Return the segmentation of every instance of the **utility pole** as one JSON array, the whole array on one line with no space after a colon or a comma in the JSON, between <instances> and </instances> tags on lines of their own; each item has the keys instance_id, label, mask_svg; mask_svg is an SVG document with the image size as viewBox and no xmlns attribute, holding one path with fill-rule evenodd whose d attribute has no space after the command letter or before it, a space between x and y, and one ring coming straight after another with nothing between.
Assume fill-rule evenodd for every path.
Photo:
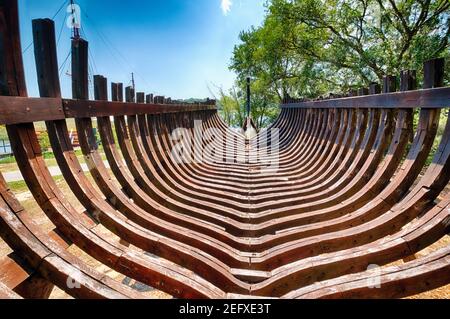
<instances>
[{"instance_id":1,"label":"utility pole","mask_svg":"<svg viewBox=\"0 0 450 319\"><path fill-rule=\"evenodd\" d=\"M247 117L250 118L251 116L251 96L250 81L251 81L250 77L247 77Z\"/></svg>"}]
</instances>

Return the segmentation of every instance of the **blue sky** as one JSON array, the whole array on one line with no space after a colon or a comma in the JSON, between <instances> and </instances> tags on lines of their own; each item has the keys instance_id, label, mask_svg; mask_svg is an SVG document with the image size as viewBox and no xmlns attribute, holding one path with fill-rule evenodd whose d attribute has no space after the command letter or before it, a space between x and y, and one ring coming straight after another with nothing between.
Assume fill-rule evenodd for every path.
<instances>
[{"instance_id":1,"label":"blue sky","mask_svg":"<svg viewBox=\"0 0 450 319\"><path fill-rule=\"evenodd\" d=\"M78 0L81 10L82 35L90 42L91 73L105 75L109 81L120 82L129 85L131 77L131 72L135 72L137 90L175 98L204 97L213 97L210 91L217 92L216 86L222 86L225 90L233 84L235 76L228 68L234 45L238 42L239 32L261 24L264 17L264 0L108 0ZM64 0L19 0L23 51L32 41L31 20L37 18L51 18L63 4ZM55 26L57 37L61 34L58 49L59 64L62 65L70 50L70 29L65 26L66 13L64 8L55 18ZM29 96L38 96L33 50L32 46L24 55L24 59ZM64 97L71 97L70 76L66 74L70 69L70 62L61 69L61 82Z\"/></svg>"}]
</instances>

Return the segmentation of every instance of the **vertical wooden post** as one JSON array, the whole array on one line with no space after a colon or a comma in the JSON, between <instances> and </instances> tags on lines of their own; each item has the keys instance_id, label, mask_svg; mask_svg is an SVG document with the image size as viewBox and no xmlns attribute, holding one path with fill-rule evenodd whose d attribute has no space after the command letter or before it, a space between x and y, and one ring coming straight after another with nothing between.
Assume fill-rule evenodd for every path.
<instances>
[{"instance_id":1,"label":"vertical wooden post","mask_svg":"<svg viewBox=\"0 0 450 319\"><path fill-rule=\"evenodd\" d=\"M18 7L17 0L4 0L0 2L0 95L9 96L19 96L26 97L27 95L22 57L22 52L20 38Z\"/></svg>"},{"instance_id":2,"label":"vertical wooden post","mask_svg":"<svg viewBox=\"0 0 450 319\"><path fill-rule=\"evenodd\" d=\"M111 83L111 97L113 102L123 102L123 84L121 83Z\"/></svg>"},{"instance_id":3,"label":"vertical wooden post","mask_svg":"<svg viewBox=\"0 0 450 319\"><path fill-rule=\"evenodd\" d=\"M426 89L442 87L444 82L445 61L443 57L438 59L434 59L424 63L424 83L423 88Z\"/></svg>"},{"instance_id":4,"label":"vertical wooden post","mask_svg":"<svg viewBox=\"0 0 450 319\"><path fill-rule=\"evenodd\" d=\"M358 96L364 96L369 94L369 90L366 88L360 88L358 91Z\"/></svg>"},{"instance_id":5,"label":"vertical wooden post","mask_svg":"<svg viewBox=\"0 0 450 319\"><path fill-rule=\"evenodd\" d=\"M392 75L388 75L383 78L383 93L392 93L397 91L397 77Z\"/></svg>"},{"instance_id":6,"label":"vertical wooden post","mask_svg":"<svg viewBox=\"0 0 450 319\"><path fill-rule=\"evenodd\" d=\"M88 42L83 39L73 39L72 42L72 94L74 99L87 100L89 99L88 72Z\"/></svg>"},{"instance_id":7,"label":"vertical wooden post","mask_svg":"<svg viewBox=\"0 0 450 319\"><path fill-rule=\"evenodd\" d=\"M134 103L135 101L135 92L133 88L134 87L129 86L125 88L125 101L128 103Z\"/></svg>"},{"instance_id":8,"label":"vertical wooden post","mask_svg":"<svg viewBox=\"0 0 450 319\"><path fill-rule=\"evenodd\" d=\"M107 91L107 79L104 77L100 75L95 75L94 78L94 96L95 100L99 100L106 101L108 100Z\"/></svg>"},{"instance_id":9,"label":"vertical wooden post","mask_svg":"<svg viewBox=\"0 0 450 319\"><path fill-rule=\"evenodd\" d=\"M400 87L400 91L404 91L415 90L417 89L417 72L414 70L405 70L401 72Z\"/></svg>"},{"instance_id":10,"label":"vertical wooden post","mask_svg":"<svg viewBox=\"0 0 450 319\"><path fill-rule=\"evenodd\" d=\"M118 97L118 84L113 82L111 82L111 101L117 101Z\"/></svg>"},{"instance_id":11,"label":"vertical wooden post","mask_svg":"<svg viewBox=\"0 0 450 319\"><path fill-rule=\"evenodd\" d=\"M88 83L89 79L88 68L88 43L85 39L72 39L72 91L74 99L85 100L89 100L89 87ZM78 132L84 132L83 134L79 134L79 140L82 151L85 156L87 156L91 153L93 149L98 150L98 145L96 135L93 130L92 123L90 118L84 118L82 119L75 119L76 128ZM88 135L85 137L82 135Z\"/></svg>"},{"instance_id":12,"label":"vertical wooden post","mask_svg":"<svg viewBox=\"0 0 450 319\"><path fill-rule=\"evenodd\" d=\"M122 102L124 101L123 84L122 83L118 83L117 89L118 89L117 101Z\"/></svg>"},{"instance_id":13,"label":"vertical wooden post","mask_svg":"<svg viewBox=\"0 0 450 319\"><path fill-rule=\"evenodd\" d=\"M404 70L406 71L401 71L400 80L400 91L416 90L417 88L417 80L416 71L414 70ZM410 123L411 131L410 129L409 135L409 139L410 143L413 143L414 139L414 127L413 123ZM413 120L414 116L410 118Z\"/></svg>"},{"instance_id":14,"label":"vertical wooden post","mask_svg":"<svg viewBox=\"0 0 450 319\"><path fill-rule=\"evenodd\" d=\"M423 88L425 89L442 87L444 82L445 61L443 57L438 59L434 59L424 63L424 84Z\"/></svg>"},{"instance_id":15,"label":"vertical wooden post","mask_svg":"<svg viewBox=\"0 0 450 319\"><path fill-rule=\"evenodd\" d=\"M138 92L136 95L136 102L139 103L145 103L145 93L141 92Z\"/></svg>"},{"instance_id":16,"label":"vertical wooden post","mask_svg":"<svg viewBox=\"0 0 450 319\"><path fill-rule=\"evenodd\" d=\"M371 95L380 94L381 92L381 88L379 84L377 83L372 83L369 88L369 94Z\"/></svg>"},{"instance_id":17,"label":"vertical wooden post","mask_svg":"<svg viewBox=\"0 0 450 319\"><path fill-rule=\"evenodd\" d=\"M111 101L116 102L123 102L123 84L121 83L111 83Z\"/></svg>"},{"instance_id":18,"label":"vertical wooden post","mask_svg":"<svg viewBox=\"0 0 450 319\"><path fill-rule=\"evenodd\" d=\"M358 95L358 91L355 89L351 89L348 94L349 94L350 97L354 97Z\"/></svg>"},{"instance_id":19,"label":"vertical wooden post","mask_svg":"<svg viewBox=\"0 0 450 319\"><path fill-rule=\"evenodd\" d=\"M165 98L164 96L156 96L155 99L155 104L164 104Z\"/></svg>"},{"instance_id":20,"label":"vertical wooden post","mask_svg":"<svg viewBox=\"0 0 450 319\"><path fill-rule=\"evenodd\" d=\"M61 97L60 83L59 79L57 54L56 45L54 38L55 34L54 21L47 19L37 19L32 21L33 29L34 50L39 90L41 97Z\"/></svg>"}]
</instances>

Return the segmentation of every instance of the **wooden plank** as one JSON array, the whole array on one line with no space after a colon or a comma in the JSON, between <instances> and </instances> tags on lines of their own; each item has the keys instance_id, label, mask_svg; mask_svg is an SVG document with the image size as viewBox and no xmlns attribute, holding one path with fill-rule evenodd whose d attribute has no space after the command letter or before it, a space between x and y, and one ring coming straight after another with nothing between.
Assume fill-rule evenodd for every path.
<instances>
[{"instance_id":1,"label":"wooden plank","mask_svg":"<svg viewBox=\"0 0 450 319\"><path fill-rule=\"evenodd\" d=\"M337 99L314 101L309 101L297 103L282 104L283 108L360 108L392 108L396 109L405 108L441 108L450 107L450 87L446 87L444 88L425 89L415 91L391 93L366 96L362 96Z\"/></svg>"},{"instance_id":2,"label":"wooden plank","mask_svg":"<svg viewBox=\"0 0 450 319\"><path fill-rule=\"evenodd\" d=\"M71 118L101 117L106 116L119 116L145 114L174 113L181 112L191 112L207 110L216 110L215 106L201 105L184 105L170 104L172 105L156 104L126 103L102 101L85 101L56 98L35 98L8 96L0 96L0 125L9 125L25 123L59 120Z\"/></svg>"},{"instance_id":3,"label":"wooden plank","mask_svg":"<svg viewBox=\"0 0 450 319\"><path fill-rule=\"evenodd\" d=\"M215 110L216 106L200 105L180 105L174 104L170 105L158 104L127 103L102 101L92 101L70 100L65 99L63 102L64 106L64 110L67 118L81 118L96 117L119 116L137 115L146 114L172 113L209 110Z\"/></svg>"},{"instance_id":4,"label":"wooden plank","mask_svg":"<svg viewBox=\"0 0 450 319\"><path fill-rule=\"evenodd\" d=\"M65 118L62 106L62 100L58 98L34 98L18 97L0 96L0 124L3 125L7 124L8 125L24 123L29 123L50 120L60 120Z\"/></svg>"}]
</instances>

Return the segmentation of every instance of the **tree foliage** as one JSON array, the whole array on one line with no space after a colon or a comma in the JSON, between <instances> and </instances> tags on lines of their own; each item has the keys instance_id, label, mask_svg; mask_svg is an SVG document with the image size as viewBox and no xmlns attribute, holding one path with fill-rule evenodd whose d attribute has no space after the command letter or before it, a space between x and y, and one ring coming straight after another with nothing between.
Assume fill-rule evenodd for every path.
<instances>
[{"instance_id":1,"label":"tree foliage","mask_svg":"<svg viewBox=\"0 0 450 319\"><path fill-rule=\"evenodd\" d=\"M256 79L256 92L264 95L255 98L275 102L287 94L300 97L315 97L330 92L339 92L355 87L366 86L372 82L379 82L385 74L397 74L404 69L412 69L421 70L423 62L433 58L450 56L449 44L450 30L450 1L446 0L268 0L266 4L267 14L263 23L260 27L241 32L240 43L235 47L230 67L238 76L238 88L242 86L247 75Z\"/></svg>"},{"instance_id":2,"label":"tree foliage","mask_svg":"<svg viewBox=\"0 0 450 319\"><path fill-rule=\"evenodd\" d=\"M270 91L266 90L267 85L259 80L255 80L251 85L251 115L258 130L273 122L273 120L279 115L279 101L277 97L273 95ZM243 82L237 82L237 84L227 92L220 90L220 97L218 101L218 109L226 123L231 126L237 128L242 128L247 115L246 104L246 88L245 84L239 85Z\"/></svg>"}]
</instances>

